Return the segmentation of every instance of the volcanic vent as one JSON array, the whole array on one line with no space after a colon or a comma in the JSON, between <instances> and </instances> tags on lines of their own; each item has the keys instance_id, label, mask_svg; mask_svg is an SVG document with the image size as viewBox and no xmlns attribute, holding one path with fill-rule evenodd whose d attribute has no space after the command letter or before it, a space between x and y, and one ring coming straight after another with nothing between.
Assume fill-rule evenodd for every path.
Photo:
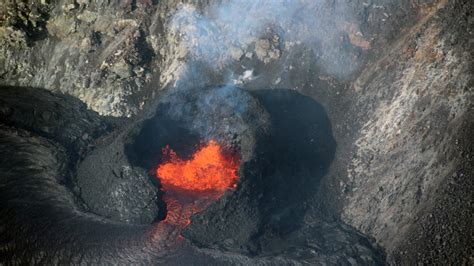
<instances>
[{"instance_id":1,"label":"volcanic vent","mask_svg":"<svg viewBox=\"0 0 474 266\"><path fill-rule=\"evenodd\" d=\"M140 124L135 131L130 134L128 143L125 149L131 163L148 171L150 176L160 187L164 193L163 197L166 207L165 221L174 224L182 226L189 224L189 219L191 215L203 210L211 203L219 199L229 190L235 190L239 182L239 171L241 163L248 161L253 152L253 147L258 135L266 134L268 120L265 112L255 99L245 92L233 87L212 88L202 89L198 91L180 91L166 96L159 102L156 115ZM261 118L254 114L264 114Z\"/></svg>"},{"instance_id":2,"label":"volcanic vent","mask_svg":"<svg viewBox=\"0 0 474 266\"><path fill-rule=\"evenodd\" d=\"M151 179L161 188L166 209L162 221L177 225L183 230L182 235L197 246L230 251L251 255L261 255L299 248L303 230L322 230L313 226L315 221L321 226L328 225L324 217L315 218L310 226L304 220L309 205L316 199L319 181L325 175L334 156L336 145L332 135L330 122L322 106L310 98L290 90L269 90L247 91L231 86L177 91L161 98L155 113L148 119L142 122L128 137L125 151L131 163L148 171ZM361 237L346 229L325 229L329 235L340 230L345 231L343 239L331 237L332 245L345 246L344 241Z\"/></svg>"}]
</instances>

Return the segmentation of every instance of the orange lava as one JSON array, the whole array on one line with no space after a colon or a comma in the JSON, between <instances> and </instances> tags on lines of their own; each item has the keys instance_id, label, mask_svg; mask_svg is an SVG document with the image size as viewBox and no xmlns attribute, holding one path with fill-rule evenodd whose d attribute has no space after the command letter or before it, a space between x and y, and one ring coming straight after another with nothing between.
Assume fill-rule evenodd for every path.
<instances>
[{"instance_id":1,"label":"orange lava","mask_svg":"<svg viewBox=\"0 0 474 266\"><path fill-rule=\"evenodd\" d=\"M211 140L195 152L190 160L184 160L178 157L176 153L167 146L163 151L164 162L157 167L156 174L160 180L162 187L165 192L163 198L167 206L167 215L164 222L177 226L182 229L191 223L190 218L192 215L206 209L209 204L221 197L226 190L231 188L235 188L238 180L238 170L240 163L240 157L236 155L232 155L224 152L221 146L215 141Z\"/></svg>"},{"instance_id":2,"label":"orange lava","mask_svg":"<svg viewBox=\"0 0 474 266\"><path fill-rule=\"evenodd\" d=\"M221 146L216 141L212 140L195 152L190 160L183 160L177 156L175 152L168 147L163 150L164 156L170 158L166 162L159 165L156 171L157 176L160 180L164 190L167 191L177 189L199 192L208 191L219 192L223 193L226 189L235 187L238 180L238 169L240 162L240 157L233 155L225 154Z\"/></svg>"}]
</instances>

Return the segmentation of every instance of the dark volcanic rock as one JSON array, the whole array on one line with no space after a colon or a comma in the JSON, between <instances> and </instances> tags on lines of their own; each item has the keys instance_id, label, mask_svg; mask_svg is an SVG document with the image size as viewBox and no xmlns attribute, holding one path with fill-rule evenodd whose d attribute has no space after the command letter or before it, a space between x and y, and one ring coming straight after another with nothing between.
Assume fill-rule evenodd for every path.
<instances>
[{"instance_id":1,"label":"dark volcanic rock","mask_svg":"<svg viewBox=\"0 0 474 266\"><path fill-rule=\"evenodd\" d=\"M147 178L145 173L138 172L130 167L120 149L123 145L123 141L119 138L106 147L99 148L86 156L97 138L111 131L114 124L99 116L92 111L88 110L84 104L71 96L54 94L47 91L35 88L0 87L0 120L4 125L28 130L48 139L53 140L65 148L68 158L68 172L75 172L76 160L87 157L79 166L77 176L63 176L61 182L68 185L76 194L78 200L85 204L83 208L96 214L115 220L133 223L142 223L149 224L156 218L158 214L156 189Z\"/></svg>"},{"instance_id":2,"label":"dark volcanic rock","mask_svg":"<svg viewBox=\"0 0 474 266\"><path fill-rule=\"evenodd\" d=\"M85 158L78 167L77 176L77 185L80 190L80 196L91 212L113 220L129 223L140 224L150 224L158 218L159 214L159 196L157 187L149 180L148 173L142 169L131 166L124 153L124 144L123 137L119 137L110 143L95 150Z\"/></svg>"},{"instance_id":3,"label":"dark volcanic rock","mask_svg":"<svg viewBox=\"0 0 474 266\"><path fill-rule=\"evenodd\" d=\"M54 139L66 148L73 155L77 156L85 151L85 147L92 142L92 140L111 130L113 123L110 123L99 117L95 112L88 110L84 103L69 95L55 94L45 90L37 88L21 87L3 87L0 87L0 122L10 126L26 129L46 138Z\"/></svg>"}]
</instances>

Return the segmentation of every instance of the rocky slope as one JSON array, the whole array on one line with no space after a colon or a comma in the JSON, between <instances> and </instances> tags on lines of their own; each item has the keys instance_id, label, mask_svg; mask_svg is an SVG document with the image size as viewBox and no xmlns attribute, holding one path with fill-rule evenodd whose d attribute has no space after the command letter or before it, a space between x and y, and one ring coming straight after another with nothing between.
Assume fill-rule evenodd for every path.
<instances>
[{"instance_id":1,"label":"rocky slope","mask_svg":"<svg viewBox=\"0 0 474 266\"><path fill-rule=\"evenodd\" d=\"M468 17L473 5L458 3L441 3L431 11L389 48L386 55L364 70L354 83L354 88L357 92L359 101L356 108L372 114L364 123L355 142L354 154L348 168L348 183L341 183L346 192L346 203L342 213L344 220L376 238L400 263L443 263L466 264L472 261L472 251L469 244L473 237L472 224L472 194L465 189L472 188L472 150L472 139L469 135L472 128L472 59L471 43L472 35L472 21Z\"/></svg>"}]
</instances>

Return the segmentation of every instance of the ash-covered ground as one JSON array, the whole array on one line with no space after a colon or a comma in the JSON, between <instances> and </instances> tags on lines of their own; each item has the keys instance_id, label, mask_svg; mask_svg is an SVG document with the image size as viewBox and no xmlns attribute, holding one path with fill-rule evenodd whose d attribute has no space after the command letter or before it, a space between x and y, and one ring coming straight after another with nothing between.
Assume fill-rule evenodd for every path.
<instances>
[{"instance_id":1,"label":"ash-covered ground","mask_svg":"<svg viewBox=\"0 0 474 266\"><path fill-rule=\"evenodd\" d=\"M473 126L472 46L473 32L472 1L464 0L299 1L196 1L164 0L108 1L9 1L0 3L0 83L3 87L0 100L3 147L34 147L23 152L8 152L16 156L38 152L47 159L50 150L57 160L41 159L42 166L64 161L57 173L64 173L56 182L69 190L68 208L96 216L97 230L110 231L117 241L113 252L140 246L142 225L162 220L161 193L148 177L147 167L135 162L125 146L155 114L157 104L176 92L192 99L199 99L199 89L227 85L240 87L260 102L262 110L252 121L273 120L272 124L287 120L286 110L304 121L315 119L299 102L287 99L303 97L321 108L328 119L335 146L327 170L314 187L314 193L304 198L304 210L299 218L300 227L277 244L271 227L258 227L255 223L267 224L259 214L278 212L275 206L261 213L252 211L252 202L247 203L250 224L234 223L236 228L223 233L225 222L214 221L213 231L206 231L206 215L223 209L228 218L235 214L224 206L233 206L232 197L245 199L246 190L238 190L195 217L196 221L183 233L189 242L203 249L199 251L184 246L189 255L174 263L210 263L208 257L231 263L294 263L315 262L314 250L327 252L332 248L310 241L311 237L334 241L344 247L353 241L386 253L386 264L473 264L472 132ZM14 208L28 208L9 198L23 196L8 192L2 199L2 211L12 215ZM24 247L5 237L1 247L13 262L20 256L6 252ZM105 250L101 252L87 251L81 259L114 260ZM70 236L86 243L101 236L90 232L82 237L79 229ZM57 262L65 262L72 251L53 253ZM263 90L271 91L289 101L279 101L263 95ZM287 252L293 245L309 247L302 254ZM39 217L41 213L24 211L18 218ZM1 157L3 170L9 171L9 154ZM11 173L2 172L2 185L6 184ZM128 249L120 259L134 261ZM362 247L342 254L363 254ZM240 224L249 231L236 236ZM272 262L273 251L283 256ZM347 259L345 263L362 263L366 261ZM282 108L271 111L265 103ZM5 221L0 231L9 230ZM251 256L260 256L260 261L252 261ZM173 235L161 227L158 232ZM49 94L42 89L67 96ZM60 196L61 188L51 195ZM209 235L221 238L215 242ZM317 232L334 232L326 235Z\"/></svg>"}]
</instances>

